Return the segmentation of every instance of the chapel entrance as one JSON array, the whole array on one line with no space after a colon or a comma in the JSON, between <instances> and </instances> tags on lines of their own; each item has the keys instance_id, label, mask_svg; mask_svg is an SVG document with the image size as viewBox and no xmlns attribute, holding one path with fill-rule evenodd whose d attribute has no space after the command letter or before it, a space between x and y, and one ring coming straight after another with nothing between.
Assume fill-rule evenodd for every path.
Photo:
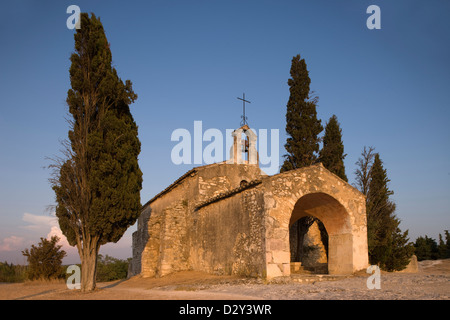
<instances>
[{"instance_id":1,"label":"chapel entrance","mask_svg":"<svg viewBox=\"0 0 450 320\"><path fill-rule=\"evenodd\" d=\"M290 256L291 270L291 274L303 273L312 274L328 274L328 234L322 222L318 219L312 216L306 216L299 219L292 224L289 229Z\"/></svg>"},{"instance_id":2,"label":"chapel entrance","mask_svg":"<svg viewBox=\"0 0 450 320\"><path fill-rule=\"evenodd\" d=\"M351 231L351 227L348 214L344 207L334 198L328 194L319 192L320 193L311 193L303 196L298 200L293 208L289 224L290 255L291 271L293 273L304 271L309 271L313 273L322 273L339 274L352 273L353 269L352 261L353 255L353 239ZM310 234L307 233L308 229Z\"/></svg>"}]
</instances>

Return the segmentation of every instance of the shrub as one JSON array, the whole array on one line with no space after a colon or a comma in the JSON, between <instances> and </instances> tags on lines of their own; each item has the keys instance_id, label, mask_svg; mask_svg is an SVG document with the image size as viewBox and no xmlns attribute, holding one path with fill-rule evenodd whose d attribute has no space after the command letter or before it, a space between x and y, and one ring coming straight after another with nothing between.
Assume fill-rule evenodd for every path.
<instances>
[{"instance_id":1,"label":"shrub","mask_svg":"<svg viewBox=\"0 0 450 320\"><path fill-rule=\"evenodd\" d=\"M29 265L28 274L28 279L32 280L39 279L55 279L61 277L62 263L62 259L66 256L66 252L61 249L62 245L55 245L59 240L58 236L54 236L49 240L42 238L38 246L32 245L30 251L28 248L21 253L26 256Z\"/></svg>"},{"instance_id":2,"label":"shrub","mask_svg":"<svg viewBox=\"0 0 450 320\"><path fill-rule=\"evenodd\" d=\"M107 255L104 257L99 253L97 263L97 276L96 280L99 282L114 281L112 280L126 279L128 270L128 261L115 258L111 257Z\"/></svg>"}]
</instances>

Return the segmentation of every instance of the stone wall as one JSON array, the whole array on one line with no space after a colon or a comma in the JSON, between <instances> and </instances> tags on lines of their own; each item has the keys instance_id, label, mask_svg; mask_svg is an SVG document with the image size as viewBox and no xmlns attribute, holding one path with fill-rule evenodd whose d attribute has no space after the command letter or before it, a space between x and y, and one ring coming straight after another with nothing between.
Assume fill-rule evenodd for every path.
<instances>
[{"instance_id":1,"label":"stone wall","mask_svg":"<svg viewBox=\"0 0 450 320\"><path fill-rule=\"evenodd\" d=\"M148 228L148 221L151 215L151 208L149 207L142 211L137 221L137 230L132 235L132 259L130 265L129 263L128 277L136 275L141 273L141 265L142 253L149 239Z\"/></svg>"},{"instance_id":2,"label":"stone wall","mask_svg":"<svg viewBox=\"0 0 450 320\"><path fill-rule=\"evenodd\" d=\"M254 165L242 165L214 164L193 169L166 189L167 191L160 194L148 202L143 211L141 218L147 212L152 212L149 219L140 218L137 231L133 235L133 257L132 270L133 274L139 273L145 277L162 276L176 271L192 269L224 274L241 273L254 274L262 272L263 264L260 260L258 272L254 267L244 266L245 254L236 243L250 243L247 247L251 250L255 250L253 245L254 237L249 230L250 224L254 227L259 224L255 220L254 212L260 212L259 225L262 225L262 212L255 203L256 195L250 196L249 200L242 200L243 195L230 196L219 204L208 204L205 208L197 209L200 203L204 203L213 198L229 194L240 187L242 180L251 181L260 177L260 169ZM264 232L260 232L259 242ZM225 249L223 245L232 246ZM247 190L246 196L252 192ZM260 245L258 250L263 250Z\"/></svg>"},{"instance_id":3,"label":"stone wall","mask_svg":"<svg viewBox=\"0 0 450 320\"><path fill-rule=\"evenodd\" d=\"M289 226L304 215L313 215L322 221L329 235L328 257L330 273L345 273L368 266L365 208L365 199L358 191L321 166L312 166L269 177L263 175L256 165L242 165L221 163L195 168L184 175L146 204L138 222L138 230L133 236L133 258L132 271L147 277L164 275L181 270L199 270L211 273L266 277L285 276L290 274Z\"/></svg>"},{"instance_id":4,"label":"stone wall","mask_svg":"<svg viewBox=\"0 0 450 320\"><path fill-rule=\"evenodd\" d=\"M187 257L188 253L187 234L189 227L188 222L189 201L194 195L198 193L198 189L193 188L197 182L197 174L193 173L184 178L182 183L176 185L171 187L170 192L159 196L146 207L151 209L152 213L147 225L142 227L148 229L148 240L142 253L141 260L142 267L140 274L146 277L163 276L172 272L187 269Z\"/></svg>"},{"instance_id":5,"label":"stone wall","mask_svg":"<svg viewBox=\"0 0 450 320\"><path fill-rule=\"evenodd\" d=\"M189 231L186 221L187 219L187 200L185 199L174 202L172 206L164 210L164 213L162 223L160 230L160 269L160 275L162 276L175 271L188 270L188 252L187 239Z\"/></svg>"},{"instance_id":6,"label":"stone wall","mask_svg":"<svg viewBox=\"0 0 450 320\"><path fill-rule=\"evenodd\" d=\"M190 237L190 262L192 269L218 274L235 274L249 276L263 276L265 267L263 238L265 233L263 220L263 197L261 191L257 188L251 188L201 208L195 213L196 217Z\"/></svg>"}]
</instances>

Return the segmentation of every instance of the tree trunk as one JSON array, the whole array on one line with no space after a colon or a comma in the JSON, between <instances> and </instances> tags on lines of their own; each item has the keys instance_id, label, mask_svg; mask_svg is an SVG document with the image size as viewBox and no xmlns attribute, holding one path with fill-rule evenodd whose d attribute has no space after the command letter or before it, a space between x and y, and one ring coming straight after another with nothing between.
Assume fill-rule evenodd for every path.
<instances>
[{"instance_id":1,"label":"tree trunk","mask_svg":"<svg viewBox=\"0 0 450 320\"><path fill-rule=\"evenodd\" d=\"M92 244L84 246L83 251L81 265L81 291L86 292L93 291L96 286L96 278L97 258L99 247L97 244Z\"/></svg>"}]
</instances>

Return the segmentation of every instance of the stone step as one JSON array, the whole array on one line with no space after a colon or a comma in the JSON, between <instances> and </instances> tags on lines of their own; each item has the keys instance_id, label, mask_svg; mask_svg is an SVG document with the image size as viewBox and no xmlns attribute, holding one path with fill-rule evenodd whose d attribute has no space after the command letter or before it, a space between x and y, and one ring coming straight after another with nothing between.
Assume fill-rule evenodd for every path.
<instances>
[{"instance_id":1,"label":"stone step","mask_svg":"<svg viewBox=\"0 0 450 320\"><path fill-rule=\"evenodd\" d=\"M322 264L317 266L311 267L302 266L300 262L291 262L291 274L328 274L328 268L327 264Z\"/></svg>"},{"instance_id":2,"label":"stone step","mask_svg":"<svg viewBox=\"0 0 450 320\"><path fill-rule=\"evenodd\" d=\"M325 281L333 281L347 278L350 276L342 275L338 275L318 274L291 274L291 280L296 282L303 283L311 283Z\"/></svg>"}]
</instances>

